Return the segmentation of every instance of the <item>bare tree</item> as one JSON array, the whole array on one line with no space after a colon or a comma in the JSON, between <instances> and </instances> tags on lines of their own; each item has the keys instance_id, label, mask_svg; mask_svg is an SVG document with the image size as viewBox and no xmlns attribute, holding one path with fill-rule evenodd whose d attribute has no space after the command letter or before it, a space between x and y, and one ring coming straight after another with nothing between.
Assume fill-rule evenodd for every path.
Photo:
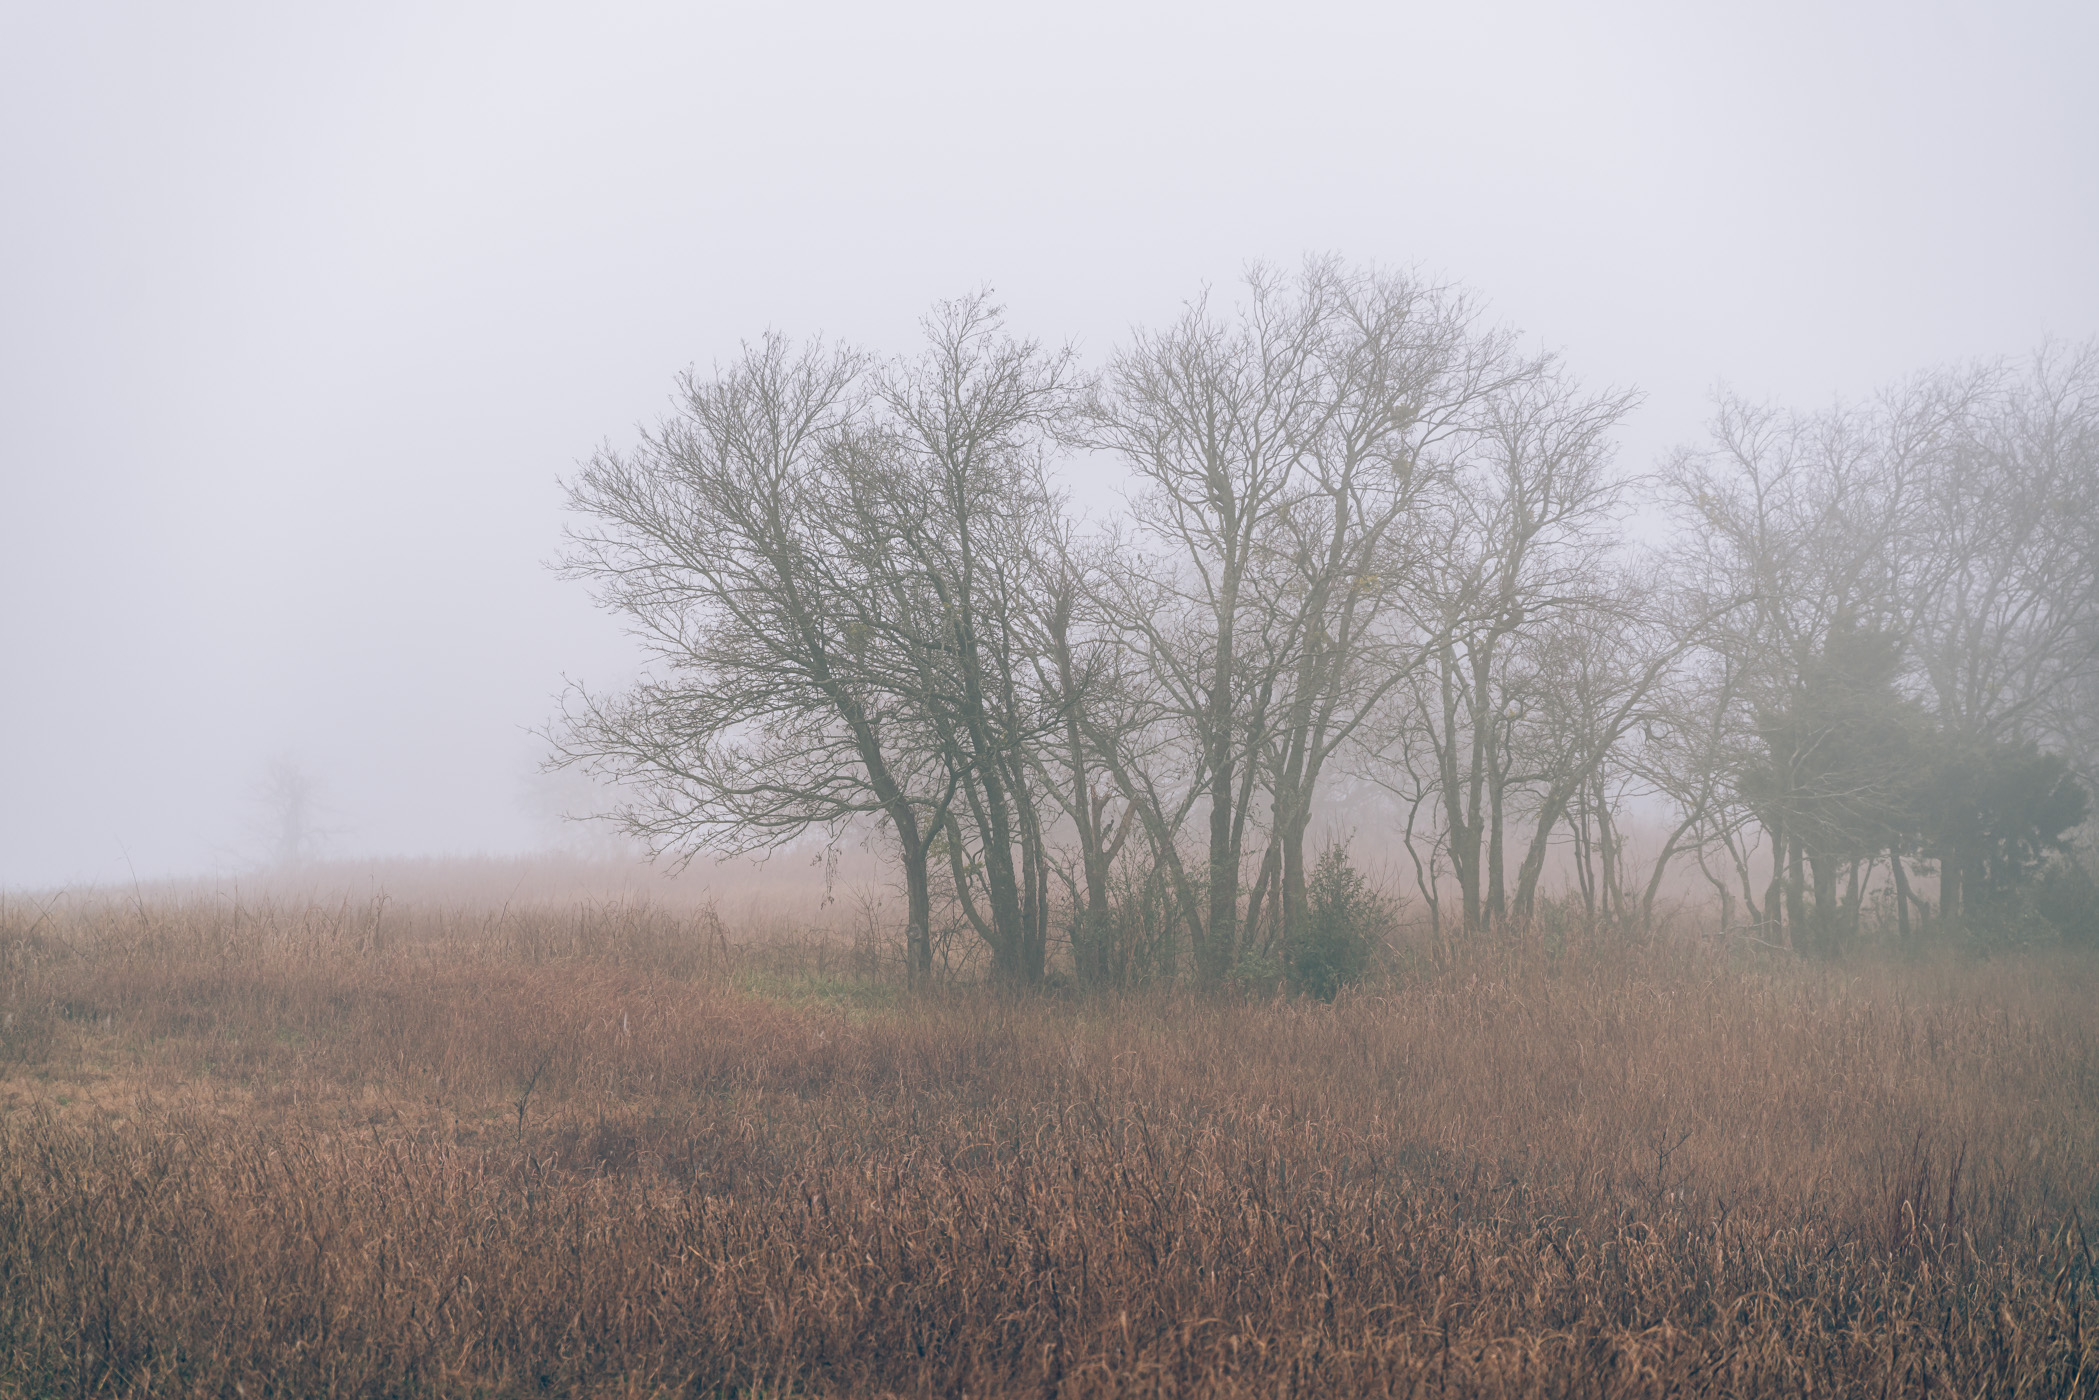
<instances>
[{"instance_id":1,"label":"bare tree","mask_svg":"<svg viewBox=\"0 0 2099 1400\"><path fill-rule=\"evenodd\" d=\"M1147 710L1121 648L1092 605L1106 551L1090 557L1062 528L1039 576L1042 655L1036 659L1037 683L1049 709L1062 720L1056 743L1044 747L1034 758L1045 789L1070 823L1077 847L1076 878L1066 876L1073 908L1070 939L1074 968L1083 982L1098 985L1114 980L1116 922L1112 892L1114 866L1137 822L1133 803L1118 796L1115 772L1127 773L1143 763L1131 742L1146 730Z\"/></svg>"},{"instance_id":2,"label":"bare tree","mask_svg":"<svg viewBox=\"0 0 2099 1400\"><path fill-rule=\"evenodd\" d=\"M943 826L958 903L1006 981L1037 982L1044 972L1050 899L1047 833L1038 795L1037 745L1061 728L1041 692L1043 546L1055 533L1062 508L1044 477L1044 448L1072 398L1073 357L1004 335L997 309L981 295L939 305L926 323L927 351L879 375L874 393L881 417L840 446L836 505L857 575L868 581L853 621L896 666L881 684L909 707L948 778Z\"/></svg>"},{"instance_id":3,"label":"bare tree","mask_svg":"<svg viewBox=\"0 0 2099 1400\"><path fill-rule=\"evenodd\" d=\"M253 794L256 835L270 848L272 863L281 868L295 868L317 858L333 831L322 824L327 814L323 783L288 755L275 755L267 761Z\"/></svg>"},{"instance_id":4,"label":"bare tree","mask_svg":"<svg viewBox=\"0 0 2099 1400\"><path fill-rule=\"evenodd\" d=\"M1172 799L1151 783L1130 782L1125 795L1140 805L1156 851L1172 867L1199 976L1206 984L1221 982L1237 958L1241 865L1261 751L1289 644L1278 589L1264 586L1265 540L1300 483L1299 470L1330 415L1319 357L1333 294L1325 279L1308 274L1295 289L1266 268L1249 276L1247 302L1234 319L1219 319L1204 298L1164 332L1142 332L1114 360L1093 411L1093 441L1121 456L1139 484L1131 514L1147 549L1126 559L1110 594L1129 643L1151 668L1167 709L1195 756L1189 792L1199 790L1208 810L1205 887L1199 896L1173 851Z\"/></svg>"},{"instance_id":5,"label":"bare tree","mask_svg":"<svg viewBox=\"0 0 2099 1400\"><path fill-rule=\"evenodd\" d=\"M1249 905L1253 921L1272 878L1280 939L1287 948L1306 916L1304 843L1322 773L1339 749L1355 741L1385 699L1423 659L1415 634L1397 622L1399 600L1421 571L1427 501L1449 484L1452 461L1499 396L1536 372L1535 364L1514 354L1506 332L1479 333L1463 296L1404 277L1353 272L1326 261L1311 265L1306 281L1323 283L1330 312L1317 344L1325 410L1297 465L1298 486L1280 501L1272 529L1264 532L1283 599L1278 611L1286 649L1273 719L1262 745L1271 800L1271 844Z\"/></svg>"},{"instance_id":6,"label":"bare tree","mask_svg":"<svg viewBox=\"0 0 2099 1400\"><path fill-rule=\"evenodd\" d=\"M1737 878L1751 924L1762 919L1749 872L1749 861L1738 840L1742 820L1734 788L1736 777L1754 762L1753 734L1743 709L1744 660L1728 651L1706 647L1702 631L1711 619L1685 615L1681 591L1664 591L1664 604L1678 610L1665 624L1685 651L1685 664L1672 668L1653 700L1653 716L1643 722L1643 741L1631 763L1644 787L1673 805L1676 817L1655 858L1639 902L1642 923L1651 922L1656 900L1674 857L1688 849L1722 900L1722 928L1731 926L1734 892L1723 878L1716 879L1704 857L1708 847L1718 844Z\"/></svg>"},{"instance_id":7,"label":"bare tree","mask_svg":"<svg viewBox=\"0 0 2099 1400\"><path fill-rule=\"evenodd\" d=\"M1927 379L1909 389L1905 406L1924 466L1916 528L1909 549L1909 646L1943 743L1971 760L2011 741L2045 737L2061 748L2078 747L2078 697L2099 673L2099 550L2093 546L2099 513L2099 341L2078 348L2044 345L2022 376L2003 366ZM1976 859L1963 845L1957 826L1941 839L1941 912L1960 913L1963 875Z\"/></svg>"},{"instance_id":8,"label":"bare tree","mask_svg":"<svg viewBox=\"0 0 2099 1400\"><path fill-rule=\"evenodd\" d=\"M1443 498L1419 586L1409 594L1408 610L1430 649L1430 664L1416 693L1418 722L1435 751L1452 870L1460 889L1465 926L1474 928L1506 914L1504 842L1514 764L1513 730L1528 706L1512 685L1526 636L1607 602L1598 564L1613 542L1609 532L1623 487L1609 472L1609 435L1636 400L1628 391L1589 395L1549 361L1536 361L1526 375L1490 400L1480 433Z\"/></svg>"},{"instance_id":9,"label":"bare tree","mask_svg":"<svg viewBox=\"0 0 2099 1400\"><path fill-rule=\"evenodd\" d=\"M885 818L897 844L906 885L908 961L916 975L931 969L929 854L946 812L946 777L919 746L914 718L883 684L887 665L862 624L872 586L835 536L839 483L830 465L838 439L867 408L864 356L769 336L712 378L682 377L676 411L626 454L602 450L570 485L571 526L564 572L597 585L599 603L623 617L656 667L648 678L614 696L573 687L552 738L556 764L578 763L621 785L620 825L661 853L762 851L869 813Z\"/></svg>"},{"instance_id":10,"label":"bare tree","mask_svg":"<svg viewBox=\"0 0 2099 1400\"><path fill-rule=\"evenodd\" d=\"M1931 393L1910 401L1800 416L1724 398L1715 419L1713 448L1678 456L1670 477L1676 499L1697 530L1679 561L1680 574L1716 609L1711 644L1741 664L1740 689L1760 752L1732 781L1762 827L1770 863L1763 913L1775 931L1783 926L1798 947L1831 954L1842 931L1836 886L1840 866L1868 858L1897 841L1915 765L1900 760L1914 717L1900 708L1897 688L1909 619L1905 570L1923 473L1924 445L1957 408Z\"/></svg>"},{"instance_id":11,"label":"bare tree","mask_svg":"<svg viewBox=\"0 0 2099 1400\"><path fill-rule=\"evenodd\" d=\"M1548 614L1530 649L1534 655L1525 703L1510 736L1533 790L1534 832L1520 863L1510 914L1521 921L1533 912L1554 829L1563 820L1570 822L1579 852L1591 849L1590 819L1596 820L1595 850L1604 858L1599 882L1589 888L1606 918L1624 916L1609 788L1614 769L1632 777L1627 742L1649 733L1663 714L1664 689L1697 634L1676 631L1654 605L1660 591L1652 570L1599 579L1587 607Z\"/></svg>"}]
</instances>

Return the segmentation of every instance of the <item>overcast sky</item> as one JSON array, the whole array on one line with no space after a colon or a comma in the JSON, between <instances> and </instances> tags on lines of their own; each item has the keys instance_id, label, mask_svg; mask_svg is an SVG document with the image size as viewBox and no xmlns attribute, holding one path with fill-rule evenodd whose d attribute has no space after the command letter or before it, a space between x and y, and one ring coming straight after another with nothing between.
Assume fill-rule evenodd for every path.
<instances>
[{"instance_id":1,"label":"overcast sky","mask_svg":"<svg viewBox=\"0 0 2099 1400\"><path fill-rule=\"evenodd\" d=\"M561 474L665 405L673 374L771 326L904 349L930 300L990 284L1021 328L1098 353L1251 260L1323 250L1462 280L1590 379L1647 391L1622 445L1634 465L1697 433L1714 385L1815 406L1926 366L2099 331L2099 4L2057 4L1035 4L1031 5L293 6L10 4L0 8L0 886L232 869L261 849L244 831L265 761L289 754L328 787L340 855L527 851L549 838L530 775L562 675L617 682L633 665L618 631L543 565L559 548Z\"/></svg>"}]
</instances>

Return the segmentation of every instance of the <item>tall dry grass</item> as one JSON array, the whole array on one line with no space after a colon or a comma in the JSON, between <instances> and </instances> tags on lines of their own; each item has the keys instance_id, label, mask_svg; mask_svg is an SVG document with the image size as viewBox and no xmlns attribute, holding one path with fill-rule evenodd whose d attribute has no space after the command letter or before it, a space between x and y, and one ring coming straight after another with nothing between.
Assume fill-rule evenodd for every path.
<instances>
[{"instance_id":1,"label":"tall dry grass","mask_svg":"<svg viewBox=\"0 0 2099 1400\"><path fill-rule=\"evenodd\" d=\"M614 906L486 911L143 903L7 913L0 965L0 1394L422 1395L597 1394L2079 1394L2095 1388L2094 1260L2084 1234L2099 1166L2099 975L2074 960L1819 969L1717 964L1654 948L1480 949L1329 1006L1142 998L1007 1000L964 988L906 996L867 947L743 946L701 912Z\"/></svg>"}]
</instances>

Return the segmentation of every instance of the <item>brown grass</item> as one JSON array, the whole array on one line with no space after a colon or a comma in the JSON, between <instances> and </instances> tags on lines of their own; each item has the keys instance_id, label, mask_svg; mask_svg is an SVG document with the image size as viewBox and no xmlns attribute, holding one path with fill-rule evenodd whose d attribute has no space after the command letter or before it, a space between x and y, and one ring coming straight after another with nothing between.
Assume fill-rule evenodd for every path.
<instances>
[{"instance_id":1,"label":"brown grass","mask_svg":"<svg viewBox=\"0 0 2099 1400\"><path fill-rule=\"evenodd\" d=\"M2099 1169L2099 975L2084 961L1810 969L1715 965L1648 948L1559 955L1490 948L1330 1006L1146 999L1006 1001L966 989L910 997L868 968L873 949L738 948L701 914L617 906L490 913L171 904L6 913L0 972L0 1394L424 1395L597 1394L2082 1394L2096 1386L2094 1262L2083 1231Z\"/></svg>"}]
</instances>

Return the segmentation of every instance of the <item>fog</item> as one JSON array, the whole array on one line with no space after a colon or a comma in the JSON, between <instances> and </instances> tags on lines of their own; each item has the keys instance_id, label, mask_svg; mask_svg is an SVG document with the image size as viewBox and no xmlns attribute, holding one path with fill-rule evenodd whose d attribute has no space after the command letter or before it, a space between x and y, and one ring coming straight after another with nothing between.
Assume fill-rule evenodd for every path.
<instances>
[{"instance_id":1,"label":"fog","mask_svg":"<svg viewBox=\"0 0 2099 1400\"><path fill-rule=\"evenodd\" d=\"M0 33L0 885L29 886L238 870L262 858L252 808L273 759L293 760L323 791L331 856L526 853L562 839L537 737L567 676L618 685L636 666L630 643L546 562L560 549L562 476L663 409L676 371L720 359L768 327L904 350L933 299L992 286L1014 327L1099 354L1260 257L1290 264L1309 249L1460 279L1591 382L1644 390L1618 441L1637 466L1699 432L1715 385L1812 408L1929 366L2099 332L2099 9L2061 5L1737 6L1733 15L1666 5L983 7L363 7L329 17L280 7L14 7Z\"/></svg>"}]
</instances>

